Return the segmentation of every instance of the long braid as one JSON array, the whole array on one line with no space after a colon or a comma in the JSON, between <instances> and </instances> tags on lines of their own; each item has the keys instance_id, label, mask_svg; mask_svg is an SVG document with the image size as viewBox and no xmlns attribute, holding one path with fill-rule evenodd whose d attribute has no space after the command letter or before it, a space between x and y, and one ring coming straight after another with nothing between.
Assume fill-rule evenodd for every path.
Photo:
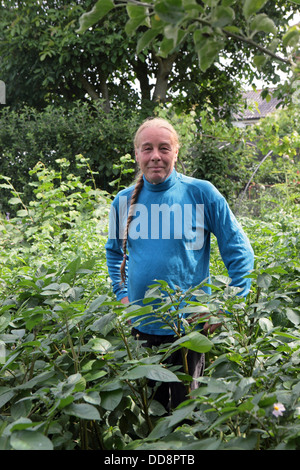
<instances>
[{"instance_id":1,"label":"long braid","mask_svg":"<svg viewBox=\"0 0 300 470\"><path fill-rule=\"evenodd\" d=\"M127 221L126 227L123 240L123 259L120 270L121 274L122 283L125 284L126 278L125 270L126 262L126 258L127 242L129 230L129 227L133 217L133 208L138 198L138 196L143 186L144 182L143 177L143 173L141 173L138 178L131 198L129 211Z\"/></svg>"}]
</instances>

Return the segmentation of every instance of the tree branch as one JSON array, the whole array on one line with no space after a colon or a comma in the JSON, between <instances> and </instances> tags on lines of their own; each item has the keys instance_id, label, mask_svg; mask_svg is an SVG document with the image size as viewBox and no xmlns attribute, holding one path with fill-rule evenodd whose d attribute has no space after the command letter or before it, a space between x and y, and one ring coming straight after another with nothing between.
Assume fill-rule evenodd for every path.
<instances>
[{"instance_id":1,"label":"tree branch","mask_svg":"<svg viewBox=\"0 0 300 470\"><path fill-rule=\"evenodd\" d=\"M268 49L262 46L251 39L237 34L232 32L229 32L223 29L223 33L228 37L233 37L233 38L244 42L254 47L262 52L267 55L290 66L292 65L292 62L277 55Z\"/></svg>"},{"instance_id":2,"label":"tree branch","mask_svg":"<svg viewBox=\"0 0 300 470\"><path fill-rule=\"evenodd\" d=\"M82 74L80 74L79 77L79 79L83 87L90 96L92 99L96 100L100 99L99 95L98 94L95 90L94 88Z\"/></svg>"},{"instance_id":3,"label":"tree branch","mask_svg":"<svg viewBox=\"0 0 300 470\"><path fill-rule=\"evenodd\" d=\"M268 49L262 46L251 39L226 30L222 27L222 33L227 37L231 37L237 40L239 40L247 44L248 44L264 53L269 56L275 59L288 65L293 65L291 61L287 59L285 59L277 55ZM210 22L197 17L196 21L206 26L212 27L210 26L212 26Z\"/></svg>"},{"instance_id":4,"label":"tree branch","mask_svg":"<svg viewBox=\"0 0 300 470\"><path fill-rule=\"evenodd\" d=\"M288 59L283 58L279 56L263 46L260 45L250 38L228 31L222 28L222 32L226 37L230 37L243 42L250 45L260 51L276 60L286 64L290 66L294 64ZM154 12L154 4L147 3L141 2L137 0L119 0L119 4L126 4L130 3L139 6L147 7L148 9L152 9ZM200 19L202 18L198 18L194 20L207 26L212 26L210 22L206 20Z\"/></svg>"}]
</instances>

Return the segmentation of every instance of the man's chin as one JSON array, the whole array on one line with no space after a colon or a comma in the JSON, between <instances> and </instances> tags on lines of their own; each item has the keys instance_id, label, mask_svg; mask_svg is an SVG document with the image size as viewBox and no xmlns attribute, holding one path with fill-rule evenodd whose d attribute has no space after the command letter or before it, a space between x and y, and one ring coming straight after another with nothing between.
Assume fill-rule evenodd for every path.
<instances>
[{"instance_id":1,"label":"man's chin","mask_svg":"<svg viewBox=\"0 0 300 470\"><path fill-rule=\"evenodd\" d=\"M153 173L146 176L146 178L150 183L155 184L159 184L163 182L164 182L168 175L163 175L158 173L153 172Z\"/></svg>"},{"instance_id":2,"label":"man's chin","mask_svg":"<svg viewBox=\"0 0 300 470\"><path fill-rule=\"evenodd\" d=\"M166 179L164 178L152 178L148 180L150 183L156 185L161 183Z\"/></svg>"}]
</instances>

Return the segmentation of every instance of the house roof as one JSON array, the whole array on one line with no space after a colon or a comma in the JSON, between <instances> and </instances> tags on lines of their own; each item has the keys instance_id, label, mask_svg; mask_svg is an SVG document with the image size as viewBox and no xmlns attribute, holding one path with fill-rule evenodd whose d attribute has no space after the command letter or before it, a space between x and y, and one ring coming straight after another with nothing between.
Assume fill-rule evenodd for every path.
<instances>
[{"instance_id":1,"label":"house roof","mask_svg":"<svg viewBox=\"0 0 300 470\"><path fill-rule=\"evenodd\" d=\"M277 109L276 107L280 101L280 100L272 96L272 92L275 90L269 90L269 94L271 95L271 99L267 100L262 98L261 94L262 90L253 91L247 91L243 93L243 97L248 108L242 110L236 115L236 119L240 121L243 120L257 120L262 118L273 112Z\"/></svg>"}]
</instances>

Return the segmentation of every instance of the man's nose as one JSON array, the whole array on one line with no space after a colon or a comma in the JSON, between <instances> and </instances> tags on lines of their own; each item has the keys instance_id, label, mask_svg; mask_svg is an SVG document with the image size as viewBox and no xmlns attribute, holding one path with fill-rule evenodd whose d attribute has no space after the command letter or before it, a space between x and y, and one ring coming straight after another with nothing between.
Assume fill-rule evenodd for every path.
<instances>
[{"instance_id":1,"label":"man's nose","mask_svg":"<svg viewBox=\"0 0 300 470\"><path fill-rule=\"evenodd\" d=\"M157 160L161 159L161 158L160 154L159 149L154 147L153 150L151 158L153 160Z\"/></svg>"}]
</instances>

